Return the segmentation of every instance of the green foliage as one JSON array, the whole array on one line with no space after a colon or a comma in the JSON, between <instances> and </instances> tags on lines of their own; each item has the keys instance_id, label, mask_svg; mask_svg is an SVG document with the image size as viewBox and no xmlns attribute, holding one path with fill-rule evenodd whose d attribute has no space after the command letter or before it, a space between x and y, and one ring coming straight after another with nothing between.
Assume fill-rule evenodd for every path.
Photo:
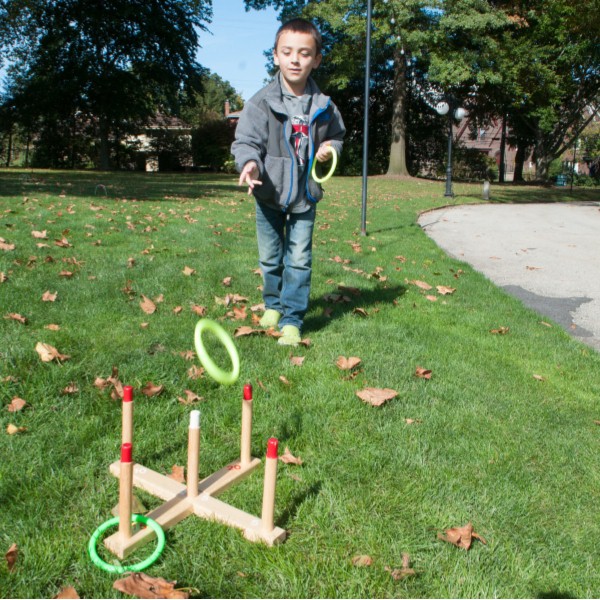
<instances>
[{"instance_id":1,"label":"green foliage","mask_svg":"<svg viewBox=\"0 0 600 600\"><path fill-rule=\"evenodd\" d=\"M222 118L220 119L210 120L203 123L193 131L192 144L192 151L195 164L201 167L208 168L213 171L218 172L227 168L226 164L231 158L230 148L234 138L234 134L235 130L233 125Z\"/></svg>"}]
</instances>

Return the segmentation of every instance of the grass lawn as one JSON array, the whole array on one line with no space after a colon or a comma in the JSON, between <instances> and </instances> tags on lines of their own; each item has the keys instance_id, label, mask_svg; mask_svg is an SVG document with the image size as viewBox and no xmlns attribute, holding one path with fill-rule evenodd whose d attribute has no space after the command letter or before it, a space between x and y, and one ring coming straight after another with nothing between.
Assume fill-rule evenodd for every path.
<instances>
[{"instance_id":1,"label":"grass lawn","mask_svg":"<svg viewBox=\"0 0 600 600\"><path fill-rule=\"evenodd\" d=\"M134 459L163 474L185 463L190 409L202 410L201 478L238 457L242 385L254 384L253 456L263 457L270 435L304 464L279 464L275 523L290 533L285 543L273 548L247 542L238 531L191 516L168 531L164 555L145 573L177 582L194 597L365 597L596 597L600 595L599 442L600 355L502 291L467 265L445 255L415 224L419 212L443 205L443 182L374 178L369 181L367 237L360 236L361 179L340 177L329 182L318 210L311 305L303 333L311 344L292 349L278 346L272 337L252 335L235 339L241 359L241 379L231 388L190 376L194 326L203 311L232 334L243 324L254 328L260 295L252 202L228 176L0 171L0 396L0 560L14 543L19 550L14 569L0 561L0 597L53 597L65 586L73 586L82 598L126 597L111 587L116 578L92 566L85 549L92 532L109 517L118 497L118 483L107 467L119 457L121 406L96 380L114 375L135 388ZM595 191L495 186L491 193L495 202L591 200ZM263 467L220 498L250 513L261 515ZM486 543L476 540L467 552L437 538L439 533L470 522ZM393 389L398 395L378 408L361 401L356 393L367 387ZM455 203L480 202L481 185L455 184ZM35 349L40 341L70 358L43 363ZM353 372L335 366L339 356L361 358ZM407 553L415 575L395 579ZM147 493L135 491L148 510L161 503ZM164 388L159 395L145 396L141 390L150 383ZM140 306L144 296L154 303L157 311L147 315ZM133 555L135 563L153 551L150 544ZM21 411L9 411L15 397L28 403ZM183 404L187 389L204 400ZM368 567L352 564L356 556L370 556ZM415 375L419 367L431 371L429 379ZM219 347L211 349L218 361L226 361ZM25 429L10 436L9 425Z\"/></svg>"}]
</instances>

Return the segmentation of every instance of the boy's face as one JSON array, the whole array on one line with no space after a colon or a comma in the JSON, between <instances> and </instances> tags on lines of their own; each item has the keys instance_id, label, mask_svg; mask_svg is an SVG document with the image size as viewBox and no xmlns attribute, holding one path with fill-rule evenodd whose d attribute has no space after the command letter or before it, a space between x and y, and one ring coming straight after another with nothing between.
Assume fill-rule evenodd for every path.
<instances>
[{"instance_id":1,"label":"boy's face","mask_svg":"<svg viewBox=\"0 0 600 600\"><path fill-rule=\"evenodd\" d=\"M274 51L274 62L279 68L285 83L290 91L297 95L301 95L304 91L307 80L313 69L317 68L321 62L322 54L317 54L316 43L311 34L289 31L285 31L280 37L277 46Z\"/></svg>"}]
</instances>

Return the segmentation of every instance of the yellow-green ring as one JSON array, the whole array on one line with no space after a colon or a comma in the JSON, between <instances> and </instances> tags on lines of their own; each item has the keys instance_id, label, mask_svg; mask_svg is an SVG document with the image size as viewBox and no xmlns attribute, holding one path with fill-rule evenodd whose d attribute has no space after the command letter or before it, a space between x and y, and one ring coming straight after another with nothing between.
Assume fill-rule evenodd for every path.
<instances>
[{"instance_id":1,"label":"yellow-green ring","mask_svg":"<svg viewBox=\"0 0 600 600\"><path fill-rule=\"evenodd\" d=\"M317 161L314 159L313 164L311 175L315 182L319 183L323 183L330 179L336 169L338 157L337 153L334 147L330 145L330 149L332 153L332 164L329 171L326 175L319 179L316 174L316 169Z\"/></svg>"},{"instance_id":2,"label":"yellow-green ring","mask_svg":"<svg viewBox=\"0 0 600 600\"><path fill-rule=\"evenodd\" d=\"M208 319L201 319L196 325L194 338L196 351L199 359L208 374L216 381L224 385L230 385L236 382L239 376L240 366L240 362L238 353L232 339L220 325L213 321ZM232 364L232 369L229 373L218 367L208 354L202 340L202 334L205 330L209 331L215 335L223 345L227 351Z\"/></svg>"},{"instance_id":3,"label":"yellow-green ring","mask_svg":"<svg viewBox=\"0 0 600 600\"><path fill-rule=\"evenodd\" d=\"M157 537L157 546L153 553L143 561L135 564L126 566L118 565L111 565L100 558L97 551L97 544L100 537L103 533L112 527L119 524L120 520L118 516L111 519L100 525L92 535L88 544L88 551L90 558L95 565L106 572L111 573L121 574L125 572L137 572L142 571L150 566L156 561L163 551L166 543L166 539L163 529L155 520L143 515L135 514L131 514L132 522L140 523L149 527L154 531Z\"/></svg>"}]
</instances>

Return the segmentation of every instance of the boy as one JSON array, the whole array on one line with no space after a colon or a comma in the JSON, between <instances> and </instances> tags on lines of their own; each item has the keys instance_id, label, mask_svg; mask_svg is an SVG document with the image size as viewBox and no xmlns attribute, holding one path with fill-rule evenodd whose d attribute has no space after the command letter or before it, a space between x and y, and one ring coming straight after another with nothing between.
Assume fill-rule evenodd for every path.
<instances>
[{"instance_id":1,"label":"boy","mask_svg":"<svg viewBox=\"0 0 600 600\"><path fill-rule=\"evenodd\" d=\"M263 296L266 310L259 324L264 327L280 327L282 333L278 344L296 346L301 340L300 333L308 306L312 265L312 239L317 203L323 196L323 189L309 176L314 161L325 162L332 157L332 149L341 154L345 129L340 113L329 97L322 94L310 76L321 62L322 39L318 30L310 21L295 19L281 26L277 33L273 57L279 71L272 82L256 94L246 103L238 123L232 149L240 176L238 185L249 185L248 194L254 194L256 202L256 219L259 262L263 276Z\"/></svg>"}]
</instances>

